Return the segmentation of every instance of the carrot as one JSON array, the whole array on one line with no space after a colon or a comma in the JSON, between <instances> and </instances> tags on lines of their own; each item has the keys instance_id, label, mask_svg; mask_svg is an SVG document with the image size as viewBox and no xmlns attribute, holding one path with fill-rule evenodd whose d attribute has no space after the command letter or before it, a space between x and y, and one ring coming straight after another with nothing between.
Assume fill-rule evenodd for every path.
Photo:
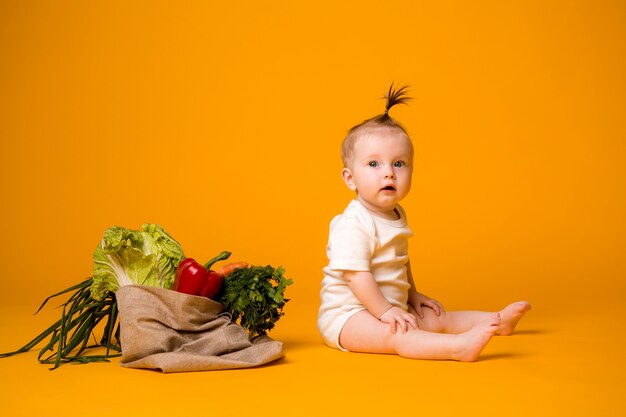
<instances>
[{"instance_id":1,"label":"carrot","mask_svg":"<svg viewBox=\"0 0 626 417\"><path fill-rule=\"evenodd\" d=\"M248 263L244 262L233 262L235 263L230 263L221 267L215 271L218 274L223 277L225 277L232 273L235 270L241 268L246 268L248 267Z\"/></svg>"}]
</instances>

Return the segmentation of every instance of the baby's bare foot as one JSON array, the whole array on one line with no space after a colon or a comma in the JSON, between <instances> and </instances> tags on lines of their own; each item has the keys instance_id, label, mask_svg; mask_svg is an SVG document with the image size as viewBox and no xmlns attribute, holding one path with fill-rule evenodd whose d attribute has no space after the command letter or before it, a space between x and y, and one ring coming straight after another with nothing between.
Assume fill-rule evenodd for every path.
<instances>
[{"instance_id":1,"label":"baby's bare foot","mask_svg":"<svg viewBox=\"0 0 626 417\"><path fill-rule=\"evenodd\" d=\"M502 335L511 335L514 331L516 326L519 321L527 311L531 309L531 304L525 301L519 301L521 302L516 302L509 305L499 312L501 319L501 323L498 332L495 334Z\"/></svg>"},{"instance_id":2,"label":"baby's bare foot","mask_svg":"<svg viewBox=\"0 0 626 417\"><path fill-rule=\"evenodd\" d=\"M497 331L501 323L499 313L493 313L491 317L488 319L476 324L473 328L466 332L458 335L461 340L460 348L455 358L460 361L468 362L476 360L486 345Z\"/></svg>"}]
</instances>

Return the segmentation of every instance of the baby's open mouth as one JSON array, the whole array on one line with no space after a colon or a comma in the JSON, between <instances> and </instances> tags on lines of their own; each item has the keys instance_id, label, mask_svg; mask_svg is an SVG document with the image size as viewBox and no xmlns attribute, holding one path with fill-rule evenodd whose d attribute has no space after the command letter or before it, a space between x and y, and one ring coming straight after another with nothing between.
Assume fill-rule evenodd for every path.
<instances>
[{"instance_id":1,"label":"baby's open mouth","mask_svg":"<svg viewBox=\"0 0 626 417\"><path fill-rule=\"evenodd\" d=\"M395 187L390 185L388 186L387 186L383 188L382 189L382 190L389 191L395 191Z\"/></svg>"}]
</instances>

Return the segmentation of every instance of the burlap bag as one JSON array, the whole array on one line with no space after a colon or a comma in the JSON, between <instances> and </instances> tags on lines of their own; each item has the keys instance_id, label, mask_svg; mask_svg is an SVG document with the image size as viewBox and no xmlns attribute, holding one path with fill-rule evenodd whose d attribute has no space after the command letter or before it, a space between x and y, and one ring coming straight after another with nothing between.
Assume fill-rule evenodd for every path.
<instances>
[{"instance_id":1,"label":"burlap bag","mask_svg":"<svg viewBox=\"0 0 626 417\"><path fill-rule=\"evenodd\" d=\"M159 369L164 373L242 368L258 366L283 357L283 344L265 335L249 341L246 331L239 325L231 322L229 314L224 312L221 304L207 298L193 296L155 287L131 285L122 287L116 292L120 321L120 335L122 350L121 366L135 368Z\"/></svg>"}]
</instances>

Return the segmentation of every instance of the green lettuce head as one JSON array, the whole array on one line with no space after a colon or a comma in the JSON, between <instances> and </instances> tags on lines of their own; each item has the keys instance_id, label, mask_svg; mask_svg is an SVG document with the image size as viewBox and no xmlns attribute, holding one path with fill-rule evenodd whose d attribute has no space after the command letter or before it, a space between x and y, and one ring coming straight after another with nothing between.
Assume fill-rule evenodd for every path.
<instances>
[{"instance_id":1,"label":"green lettuce head","mask_svg":"<svg viewBox=\"0 0 626 417\"><path fill-rule=\"evenodd\" d=\"M153 286L171 289L173 285L177 266L185 258L181 245L175 240L160 226L156 224L144 224L140 231L115 226L105 230L102 240L96 249L93 256L93 280L91 288L91 295L96 300L104 299L107 291L114 292L122 286L127 285L142 285Z\"/></svg>"}]
</instances>

